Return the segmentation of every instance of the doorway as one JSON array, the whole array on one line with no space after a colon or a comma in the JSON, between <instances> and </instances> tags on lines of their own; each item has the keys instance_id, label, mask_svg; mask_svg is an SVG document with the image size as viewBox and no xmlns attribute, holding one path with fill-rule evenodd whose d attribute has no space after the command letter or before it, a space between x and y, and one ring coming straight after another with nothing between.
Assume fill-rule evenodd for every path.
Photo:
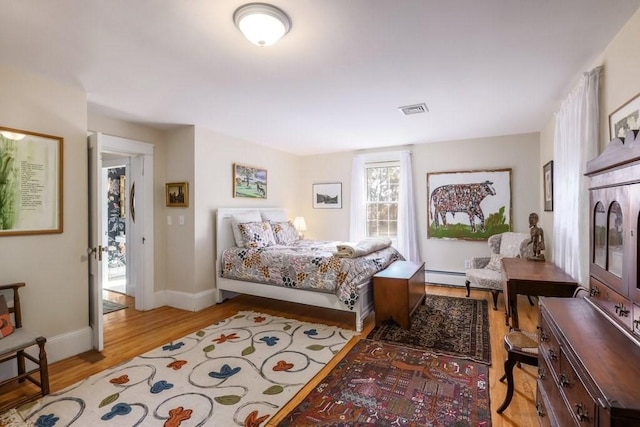
<instances>
[{"instance_id":1,"label":"doorway","mask_svg":"<svg viewBox=\"0 0 640 427\"><path fill-rule=\"evenodd\" d=\"M102 215L103 229L107 239L106 245L107 249L107 264L103 271L102 283L103 291L103 314L108 314L134 305L135 297L135 285L129 278L128 269L130 253L127 249L129 224L128 206L127 206L129 158L103 152L102 160L103 194L106 199ZM123 296L130 296L125 304Z\"/></svg>"},{"instance_id":2,"label":"doorway","mask_svg":"<svg viewBox=\"0 0 640 427\"><path fill-rule=\"evenodd\" d=\"M103 318L105 289L115 286L134 297L135 310L147 310L153 308L154 277L153 242L153 145L97 133L89 136L90 200L90 254L89 273L90 295L90 324L92 328L94 349L100 351L104 348ZM117 210L109 195L116 186L120 197ZM109 179L110 173L119 179Z\"/></svg>"}]
</instances>

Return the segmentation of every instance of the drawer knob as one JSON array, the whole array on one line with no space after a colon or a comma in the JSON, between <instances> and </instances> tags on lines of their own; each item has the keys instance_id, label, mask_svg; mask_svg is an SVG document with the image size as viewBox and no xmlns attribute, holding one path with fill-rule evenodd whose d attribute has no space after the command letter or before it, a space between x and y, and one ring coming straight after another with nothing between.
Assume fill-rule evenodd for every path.
<instances>
[{"instance_id":1,"label":"drawer knob","mask_svg":"<svg viewBox=\"0 0 640 427\"><path fill-rule=\"evenodd\" d=\"M637 319L633 321L634 329L639 329L640 331L640 319Z\"/></svg>"},{"instance_id":2,"label":"drawer knob","mask_svg":"<svg viewBox=\"0 0 640 427\"><path fill-rule=\"evenodd\" d=\"M546 413L544 412L544 408L542 404L538 403L536 403L536 409L538 417L542 417L546 416Z\"/></svg>"},{"instance_id":3,"label":"drawer knob","mask_svg":"<svg viewBox=\"0 0 640 427\"><path fill-rule=\"evenodd\" d=\"M579 421L589 421L589 416L588 411L583 403L576 403L575 405L574 403L576 413L578 417Z\"/></svg>"},{"instance_id":4,"label":"drawer knob","mask_svg":"<svg viewBox=\"0 0 640 427\"><path fill-rule=\"evenodd\" d=\"M600 293L600 289L594 286L590 289L590 293L589 291L591 297L595 297L599 295Z\"/></svg>"},{"instance_id":5,"label":"drawer knob","mask_svg":"<svg viewBox=\"0 0 640 427\"><path fill-rule=\"evenodd\" d=\"M542 329L540 329L540 336L539 338L541 342L545 342L549 340L549 338L546 332Z\"/></svg>"},{"instance_id":6,"label":"drawer knob","mask_svg":"<svg viewBox=\"0 0 640 427\"><path fill-rule=\"evenodd\" d=\"M546 377L546 372L544 368L540 367L538 370L538 378L542 380L544 380Z\"/></svg>"},{"instance_id":7,"label":"drawer knob","mask_svg":"<svg viewBox=\"0 0 640 427\"><path fill-rule=\"evenodd\" d=\"M629 310L625 308L623 304L621 303L614 305L615 309L615 311L619 316L620 317L627 317L629 313Z\"/></svg>"},{"instance_id":8,"label":"drawer knob","mask_svg":"<svg viewBox=\"0 0 640 427\"><path fill-rule=\"evenodd\" d=\"M558 360L558 357L554 349L549 349L548 351L549 357L551 360L556 361Z\"/></svg>"},{"instance_id":9,"label":"drawer knob","mask_svg":"<svg viewBox=\"0 0 640 427\"><path fill-rule=\"evenodd\" d=\"M569 380L566 374L565 373L561 373L559 377L558 383L560 387L568 388L571 385Z\"/></svg>"}]
</instances>

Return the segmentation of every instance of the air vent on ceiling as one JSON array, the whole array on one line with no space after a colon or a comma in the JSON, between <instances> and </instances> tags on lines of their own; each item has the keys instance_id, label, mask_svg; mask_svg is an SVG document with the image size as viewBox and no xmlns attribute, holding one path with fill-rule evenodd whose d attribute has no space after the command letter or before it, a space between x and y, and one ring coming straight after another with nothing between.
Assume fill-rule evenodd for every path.
<instances>
[{"instance_id":1,"label":"air vent on ceiling","mask_svg":"<svg viewBox=\"0 0 640 427\"><path fill-rule=\"evenodd\" d=\"M429 111L425 103L420 103L422 104L418 104L403 106L397 108L405 115L411 115L416 114L425 113Z\"/></svg>"}]
</instances>

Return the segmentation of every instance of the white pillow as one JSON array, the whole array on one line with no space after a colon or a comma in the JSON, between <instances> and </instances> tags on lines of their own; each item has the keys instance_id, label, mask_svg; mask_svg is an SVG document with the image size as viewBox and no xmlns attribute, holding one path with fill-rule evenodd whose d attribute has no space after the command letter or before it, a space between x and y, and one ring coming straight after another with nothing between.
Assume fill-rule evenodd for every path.
<instances>
[{"instance_id":1,"label":"white pillow","mask_svg":"<svg viewBox=\"0 0 640 427\"><path fill-rule=\"evenodd\" d=\"M243 238L238 228L238 224L242 223L257 222L262 222L262 219L258 210L253 210L245 212L231 215L231 225L234 238L237 247L244 247L244 243Z\"/></svg>"},{"instance_id":2,"label":"white pillow","mask_svg":"<svg viewBox=\"0 0 640 427\"><path fill-rule=\"evenodd\" d=\"M262 221L281 222L285 222L287 221L286 212L283 210L273 210L269 211L260 211L260 216L261 214Z\"/></svg>"}]
</instances>

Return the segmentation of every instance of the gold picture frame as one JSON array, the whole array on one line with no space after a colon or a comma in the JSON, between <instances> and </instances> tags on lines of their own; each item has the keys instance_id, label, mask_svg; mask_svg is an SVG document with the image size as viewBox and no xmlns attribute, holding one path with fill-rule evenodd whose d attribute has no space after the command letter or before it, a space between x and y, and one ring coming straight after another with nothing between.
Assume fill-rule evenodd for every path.
<instances>
[{"instance_id":1,"label":"gold picture frame","mask_svg":"<svg viewBox=\"0 0 640 427\"><path fill-rule=\"evenodd\" d=\"M28 235L62 233L63 229L63 138L55 136L5 127L0 127L0 201L0 236Z\"/></svg>"},{"instance_id":2,"label":"gold picture frame","mask_svg":"<svg viewBox=\"0 0 640 427\"><path fill-rule=\"evenodd\" d=\"M166 183L166 207L189 207L189 197L188 182L175 182L173 183Z\"/></svg>"}]
</instances>

